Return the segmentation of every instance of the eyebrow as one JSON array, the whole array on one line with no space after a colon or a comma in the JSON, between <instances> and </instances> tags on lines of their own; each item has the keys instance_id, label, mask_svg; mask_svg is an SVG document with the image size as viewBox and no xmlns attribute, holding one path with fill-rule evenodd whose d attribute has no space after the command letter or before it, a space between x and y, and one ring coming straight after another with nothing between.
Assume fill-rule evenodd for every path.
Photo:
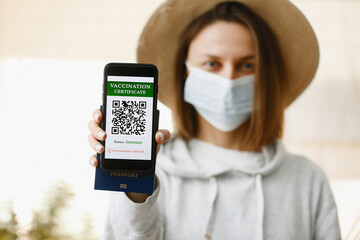
<instances>
[{"instance_id":1,"label":"eyebrow","mask_svg":"<svg viewBox=\"0 0 360 240\"><path fill-rule=\"evenodd\" d=\"M203 55L199 55L203 57L204 56L217 59L221 59L221 57L215 55L209 54L201 54ZM248 55L246 56L239 59L240 60L246 60L255 58L255 55Z\"/></svg>"}]
</instances>

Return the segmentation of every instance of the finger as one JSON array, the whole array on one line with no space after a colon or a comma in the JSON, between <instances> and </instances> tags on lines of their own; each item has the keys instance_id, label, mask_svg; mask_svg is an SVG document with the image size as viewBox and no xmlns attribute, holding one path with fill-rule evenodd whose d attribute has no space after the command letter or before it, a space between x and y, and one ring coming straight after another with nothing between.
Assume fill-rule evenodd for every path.
<instances>
[{"instance_id":1,"label":"finger","mask_svg":"<svg viewBox=\"0 0 360 240\"><path fill-rule=\"evenodd\" d=\"M93 112L92 116L95 122L100 123L102 120L102 112L98 109L97 109Z\"/></svg>"},{"instance_id":2,"label":"finger","mask_svg":"<svg viewBox=\"0 0 360 240\"><path fill-rule=\"evenodd\" d=\"M96 154L95 154L91 156L89 160L89 164L94 167L96 167L98 163L97 159L96 158Z\"/></svg>"},{"instance_id":3,"label":"finger","mask_svg":"<svg viewBox=\"0 0 360 240\"><path fill-rule=\"evenodd\" d=\"M105 130L104 132L99 126L98 123L93 120L91 120L88 124L88 128L93 136L99 140L105 140L106 136Z\"/></svg>"},{"instance_id":4,"label":"finger","mask_svg":"<svg viewBox=\"0 0 360 240\"><path fill-rule=\"evenodd\" d=\"M170 139L171 135L169 131L165 129L159 129L156 134L155 137L156 141L161 144L165 142Z\"/></svg>"},{"instance_id":5,"label":"finger","mask_svg":"<svg viewBox=\"0 0 360 240\"><path fill-rule=\"evenodd\" d=\"M104 149L103 145L97 141L97 140L91 133L88 137L88 141L90 145L93 149L95 151L98 153L103 153Z\"/></svg>"},{"instance_id":6,"label":"finger","mask_svg":"<svg viewBox=\"0 0 360 240\"><path fill-rule=\"evenodd\" d=\"M170 139L171 135L169 131L165 129L159 129L156 134L155 137L155 139L157 143L157 152L159 152L160 146L164 143Z\"/></svg>"}]
</instances>

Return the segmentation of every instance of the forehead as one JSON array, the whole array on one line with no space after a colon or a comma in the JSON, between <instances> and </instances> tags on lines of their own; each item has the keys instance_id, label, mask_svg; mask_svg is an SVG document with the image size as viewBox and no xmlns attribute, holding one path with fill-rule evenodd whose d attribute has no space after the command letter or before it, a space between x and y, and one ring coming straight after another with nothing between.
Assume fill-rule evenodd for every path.
<instances>
[{"instance_id":1,"label":"forehead","mask_svg":"<svg viewBox=\"0 0 360 240\"><path fill-rule=\"evenodd\" d=\"M255 45L254 40L248 28L242 24L222 21L218 21L209 25L202 29L190 43L189 47L188 58L197 57L201 55L213 55L226 58L229 57L241 58L241 57L250 55L254 55L255 51Z\"/></svg>"}]
</instances>

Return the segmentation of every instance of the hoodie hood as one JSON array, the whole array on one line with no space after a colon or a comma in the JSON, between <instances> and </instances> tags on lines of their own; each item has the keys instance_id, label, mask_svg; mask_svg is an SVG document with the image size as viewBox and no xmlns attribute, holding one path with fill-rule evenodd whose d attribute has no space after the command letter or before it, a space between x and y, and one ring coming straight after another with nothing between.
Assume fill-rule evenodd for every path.
<instances>
[{"instance_id":1,"label":"hoodie hood","mask_svg":"<svg viewBox=\"0 0 360 240\"><path fill-rule=\"evenodd\" d=\"M263 228L265 205L265 198L263 189L262 178L277 169L284 159L284 148L280 141L276 141L272 144L265 146L261 152L251 152L241 151L223 148L198 139L193 139L186 141L180 139L174 138L167 142L158 156L158 164L160 168L172 175L184 178L190 178L209 179L212 187L209 191L209 197L211 203L206 221L205 238L210 240L213 230L215 215L214 209L216 205L219 192L218 182L216 177L229 171L239 171L246 174L255 181L255 189L257 201L256 205L257 213L256 240L263 240Z\"/></svg>"},{"instance_id":2,"label":"hoodie hood","mask_svg":"<svg viewBox=\"0 0 360 240\"><path fill-rule=\"evenodd\" d=\"M174 138L166 143L166 147L162 148L158 158L157 164L166 172L172 175L187 178L208 178L222 174L228 171L239 171L251 175L260 175L265 176L269 174L273 171L280 165L284 158L284 147L279 140L263 148L261 152L251 152L241 151L223 148L213 144L194 138L188 141L176 138Z\"/></svg>"}]
</instances>

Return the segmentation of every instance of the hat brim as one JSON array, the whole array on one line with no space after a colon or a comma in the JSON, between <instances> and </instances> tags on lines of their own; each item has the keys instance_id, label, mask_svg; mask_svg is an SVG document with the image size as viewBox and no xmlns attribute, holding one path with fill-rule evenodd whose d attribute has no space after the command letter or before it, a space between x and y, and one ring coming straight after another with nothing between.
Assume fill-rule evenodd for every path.
<instances>
[{"instance_id":1,"label":"hat brim","mask_svg":"<svg viewBox=\"0 0 360 240\"><path fill-rule=\"evenodd\" d=\"M319 46L314 32L311 26L303 14L292 4L286 0L235 0L246 5L266 21L274 33L279 43L285 66L290 82L287 105L289 105L302 93L312 80L317 70L319 59ZM175 80L174 70L176 53L180 36L189 23L194 19L214 7L221 2L225 2L225 0L172 0L164 3L155 11L144 28L139 40L137 52L137 61L143 63L151 63L157 66L159 70L159 100L170 108L174 106Z\"/></svg>"}]
</instances>

